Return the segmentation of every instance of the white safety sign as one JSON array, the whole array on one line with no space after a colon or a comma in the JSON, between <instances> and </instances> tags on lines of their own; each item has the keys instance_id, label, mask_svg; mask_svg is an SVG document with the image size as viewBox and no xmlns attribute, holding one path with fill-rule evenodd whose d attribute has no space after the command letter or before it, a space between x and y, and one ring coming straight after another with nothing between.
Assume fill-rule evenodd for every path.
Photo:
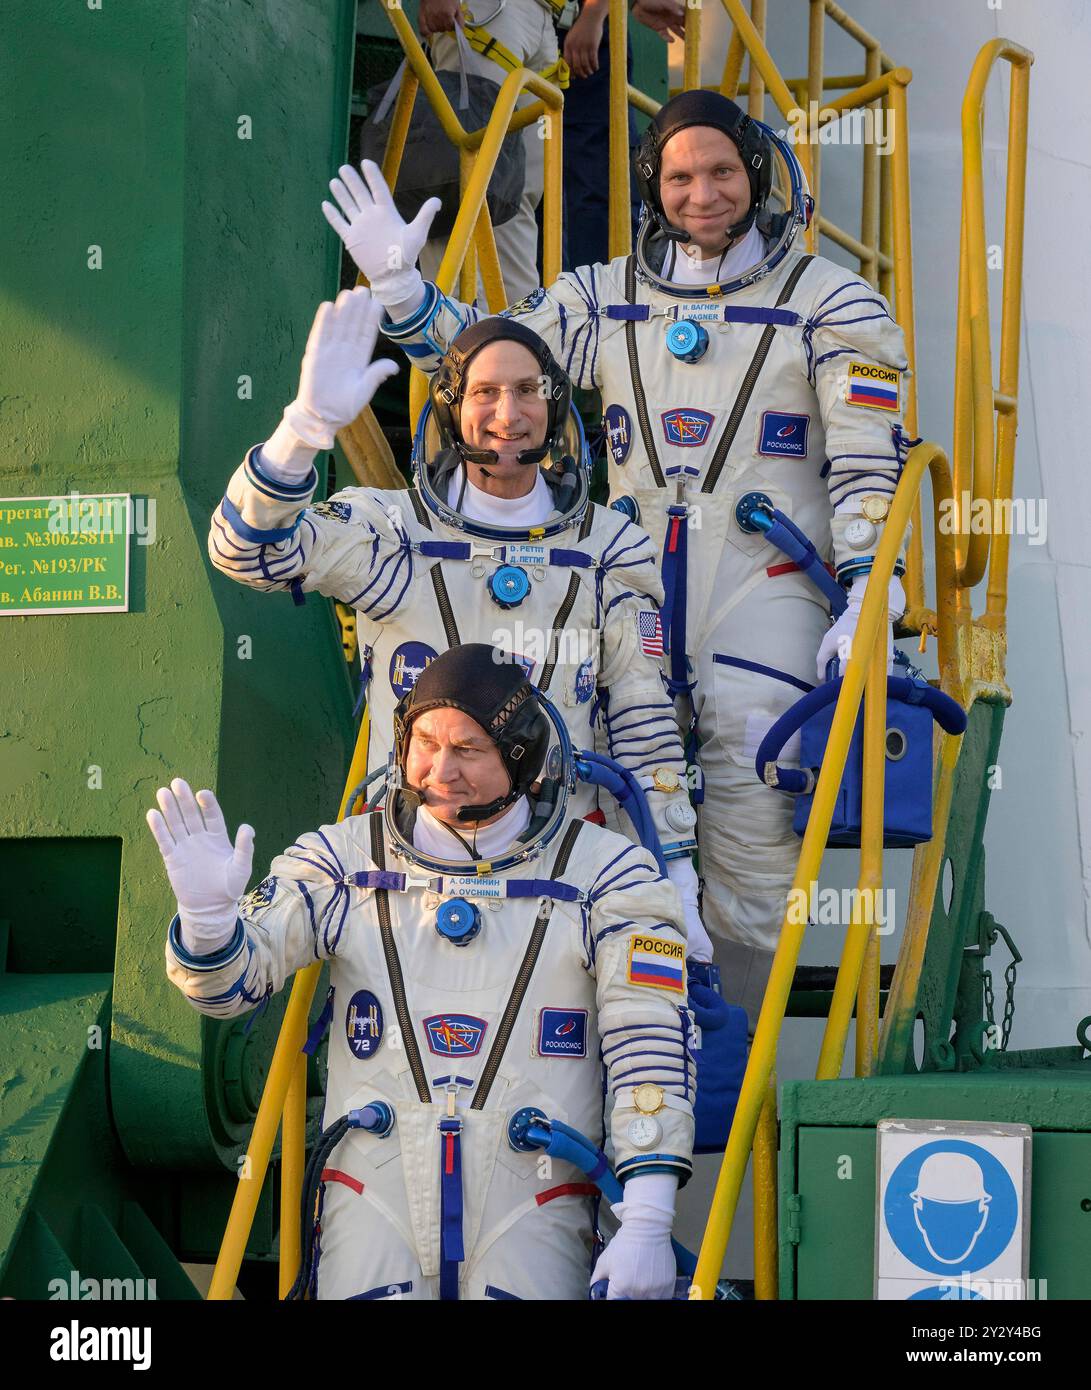
<instances>
[{"instance_id":1,"label":"white safety sign","mask_svg":"<svg viewBox=\"0 0 1091 1390\"><path fill-rule=\"evenodd\" d=\"M1019 1299L1027 1297L1031 1160L1031 1128L1022 1124L887 1119L877 1125L877 1181L875 1297L882 1300Z\"/></svg>"}]
</instances>

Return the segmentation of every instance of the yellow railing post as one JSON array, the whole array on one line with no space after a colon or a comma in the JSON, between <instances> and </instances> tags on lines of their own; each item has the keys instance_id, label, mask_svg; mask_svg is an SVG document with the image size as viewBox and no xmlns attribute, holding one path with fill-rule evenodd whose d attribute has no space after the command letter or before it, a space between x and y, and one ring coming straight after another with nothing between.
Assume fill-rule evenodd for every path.
<instances>
[{"instance_id":1,"label":"yellow railing post","mask_svg":"<svg viewBox=\"0 0 1091 1390\"><path fill-rule=\"evenodd\" d=\"M608 254L611 259L630 253L631 245L630 174L629 170L627 46L628 0L609 0L609 43L610 63L609 86L609 192L608 215Z\"/></svg>"},{"instance_id":2,"label":"yellow railing post","mask_svg":"<svg viewBox=\"0 0 1091 1390\"><path fill-rule=\"evenodd\" d=\"M834 716L793 883L734 1118L716 1186L691 1291L691 1298L712 1299L731 1231L742 1182L775 1061L777 1044L807 923L807 907L818 876L867 673L869 657L886 622L887 590L900 544L925 467L932 470L936 495L945 489L934 481L947 473L947 460L937 444L920 444L909 453L876 556ZM941 643L952 641L950 631L941 630Z\"/></svg>"},{"instance_id":3,"label":"yellow railing post","mask_svg":"<svg viewBox=\"0 0 1091 1390\"><path fill-rule=\"evenodd\" d=\"M754 1236L754 1273L755 1299L759 1301L774 1301L778 1295L777 1157L778 1153L776 1078L774 1073L770 1077L766 1098L761 1110L753 1144Z\"/></svg>"},{"instance_id":4,"label":"yellow railing post","mask_svg":"<svg viewBox=\"0 0 1091 1390\"><path fill-rule=\"evenodd\" d=\"M1004 250L1012 252L1021 275L1028 80L1017 84L1018 69L1027 69L1034 58L1027 50L999 38L984 46L975 61L962 106L963 174L963 233L965 248L960 267L960 307L964 302L968 314L969 362L964 348L955 371L972 373L971 403L972 435L972 498L986 500L991 514L998 483L994 416L996 405L993 383L984 202L982 131L985 84L995 63L1003 57L1013 65L1011 119L1009 128L1008 217L1005 229L1013 234L1014 244ZM969 533L959 573L960 588L973 588L984 575L990 551L990 529ZM1018 325L1018 305L1009 297L1014 283L1005 273L1005 306L1009 311L1009 322ZM1014 410L1011 422L1005 429L1004 446L1014 445ZM965 529L970 519L962 515L962 496L957 496L956 511ZM1018 334L1009 350L1008 364L1018 359ZM1013 133L1019 148L1013 169L1010 145ZM964 298L961 277L965 271L967 284Z\"/></svg>"}]
</instances>

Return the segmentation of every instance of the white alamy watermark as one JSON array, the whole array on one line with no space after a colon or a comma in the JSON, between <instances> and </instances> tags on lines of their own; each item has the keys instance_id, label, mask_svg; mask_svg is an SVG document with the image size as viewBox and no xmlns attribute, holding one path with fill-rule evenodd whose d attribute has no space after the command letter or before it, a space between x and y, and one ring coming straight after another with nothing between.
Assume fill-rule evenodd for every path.
<instances>
[{"instance_id":1,"label":"white alamy watermark","mask_svg":"<svg viewBox=\"0 0 1091 1390\"><path fill-rule=\"evenodd\" d=\"M99 1280L93 1277L81 1277L79 1270L71 1270L68 1278L54 1278L47 1284L49 1300L69 1299L74 1301L121 1300L149 1301L156 1299L156 1281L139 1278L112 1278Z\"/></svg>"},{"instance_id":2,"label":"white alamy watermark","mask_svg":"<svg viewBox=\"0 0 1091 1390\"><path fill-rule=\"evenodd\" d=\"M887 155L893 152L895 135L895 112L884 108L874 109L869 106L840 112L824 109L816 100L810 100L807 110L795 106L788 113L789 128L779 133L792 144L875 146L880 155Z\"/></svg>"},{"instance_id":3,"label":"white alamy watermark","mask_svg":"<svg viewBox=\"0 0 1091 1390\"><path fill-rule=\"evenodd\" d=\"M51 1329L50 1358L55 1361L104 1361L131 1362L133 1370L148 1370L151 1363L151 1328L80 1326L79 1321L73 1320L66 1326Z\"/></svg>"},{"instance_id":4,"label":"white alamy watermark","mask_svg":"<svg viewBox=\"0 0 1091 1390\"><path fill-rule=\"evenodd\" d=\"M939 507L939 529L942 534L976 535L981 534L1026 536L1030 545L1045 544L1047 529L1047 500L1043 498L997 498L975 497L966 489L960 496L943 499Z\"/></svg>"},{"instance_id":5,"label":"white alamy watermark","mask_svg":"<svg viewBox=\"0 0 1091 1390\"><path fill-rule=\"evenodd\" d=\"M895 929L895 890L891 888L877 890L853 888L820 888L812 882L810 890L792 888L788 895L787 921L794 925L816 925L847 926L854 921L874 923L878 935L890 935Z\"/></svg>"},{"instance_id":6,"label":"white alamy watermark","mask_svg":"<svg viewBox=\"0 0 1091 1390\"><path fill-rule=\"evenodd\" d=\"M156 501L151 499L126 495L106 496L90 496L75 492L48 500L47 532L56 536L92 536L130 534L135 536L138 544L146 546L154 543L156 536Z\"/></svg>"},{"instance_id":7,"label":"white alamy watermark","mask_svg":"<svg viewBox=\"0 0 1091 1390\"><path fill-rule=\"evenodd\" d=\"M489 641L505 655L528 663L543 664L550 660L556 663L580 666L592 660L598 646L598 635L594 630L581 628L549 629L526 625L517 620L511 628L498 628L493 630Z\"/></svg>"}]
</instances>

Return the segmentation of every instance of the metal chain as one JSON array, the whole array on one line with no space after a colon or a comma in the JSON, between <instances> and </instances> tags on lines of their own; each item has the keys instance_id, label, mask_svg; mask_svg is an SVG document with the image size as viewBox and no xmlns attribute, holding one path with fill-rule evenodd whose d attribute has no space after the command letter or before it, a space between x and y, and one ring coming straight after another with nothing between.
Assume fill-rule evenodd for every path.
<instances>
[{"instance_id":1,"label":"metal chain","mask_svg":"<svg viewBox=\"0 0 1091 1390\"><path fill-rule=\"evenodd\" d=\"M1006 1051L1007 1049L1015 1012L1014 992L1016 981L1016 972L1017 964L1014 958L1005 971L1006 995L1002 1027L1001 1046L1000 1050Z\"/></svg>"},{"instance_id":2,"label":"metal chain","mask_svg":"<svg viewBox=\"0 0 1091 1390\"><path fill-rule=\"evenodd\" d=\"M1003 1051L1007 1050L1014 1019L1015 1007L1014 992L1016 984L1017 966L1022 958L1008 932L999 923L994 923L994 929L991 935L990 945L995 941L997 935L1002 935L1012 954L1012 958L1005 971L1005 999L999 1050ZM994 1007L995 1003L991 970L984 968L982 973L986 1019L990 1032L995 1026Z\"/></svg>"}]
</instances>

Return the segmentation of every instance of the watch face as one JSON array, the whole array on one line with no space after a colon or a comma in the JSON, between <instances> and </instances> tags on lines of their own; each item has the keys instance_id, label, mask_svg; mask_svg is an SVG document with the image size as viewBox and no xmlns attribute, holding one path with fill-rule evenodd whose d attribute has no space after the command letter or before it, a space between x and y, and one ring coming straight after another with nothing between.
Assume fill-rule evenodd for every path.
<instances>
[{"instance_id":1,"label":"watch face","mask_svg":"<svg viewBox=\"0 0 1091 1390\"><path fill-rule=\"evenodd\" d=\"M876 531L874 526L867 518L859 517L847 523L844 532L844 538L847 544L855 549L865 549L875 541Z\"/></svg>"},{"instance_id":2,"label":"watch face","mask_svg":"<svg viewBox=\"0 0 1091 1390\"><path fill-rule=\"evenodd\" d=\"M657 769L653 775L653 785L656 790L666 792L678 790L680 784L676 773L668 769Z\"/></svg>"},{"instance_id":3,"label":"watch face","mask_svg":"<svg viewBox=\"0 0 1091 1390\"><path fill-rule=\"evenodd\" d=\"M861 510L869 521L876 522L883 521L889 512L889 501L886 497L878 496L870 496L862 499Z\"/></svg>"},{"instance_id":4,"label":"watch face","mask_svg":"<svg viewBox=\"0 0 1091 1390\"><path fill-rule=\"evenodd\" d=\"M671 827L678 830L690 829L696 824L697 814L691 805L678 803L670 806L666 810L666 820Z\"/></svg>"},{"instance_id":5,"label":"watch face","mask_svg":"<svg viewBox=\"0 0 1091 1390\"><path fill-rule=\"evenodd\" d=\"M637 1148L649 1148L659 1141L661 1133L661 1127L655 1119L646 1115L641 1115L633 1118L629 1123L626 1131L629 1141Z\"/></svg>"},{"instance_id":6,"label":"watch face","mask_svg":"<svg viewBox=\"0 0 1091 1390\"><path fill-rule=\"evenodd\" d=\"M663 1108L664 1098L664 1092L661 1087L653 1083L644 1083L633 1089L633 1102L635 1107L644 1114L653 1115Z\"/></svg>"}]
</instances>

